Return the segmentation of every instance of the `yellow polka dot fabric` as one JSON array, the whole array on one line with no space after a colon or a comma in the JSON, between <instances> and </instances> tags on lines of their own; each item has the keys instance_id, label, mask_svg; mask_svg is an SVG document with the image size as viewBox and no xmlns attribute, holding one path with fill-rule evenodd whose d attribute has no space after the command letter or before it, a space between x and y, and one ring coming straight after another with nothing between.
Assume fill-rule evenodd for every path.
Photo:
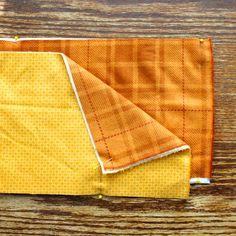
<instances>
[{"instance_id":1,"label":"yellow polka dot fabric","mask_svg":"<svg viewBox=\"0 0 236 236\"><path fill-rule=\"evenodd\" d=\"M172 155L151 161L126 170L115 174L105 175L102 180L104 182L102 186L103 186L104 191L102 192L106 195L116 196L138 196L147 197L170 198L187 198L189 191L189 181L190 175L189 171L190 159L190 155L188 150L185 150Z\"/></svg>"},{"instance_id":2,"label":"yellow polka dot fabric","mask_svg":"<svg viewBox=\"0 0 236 236\"><path fill-rule=\"evenodd\" d=\"M103 175L102 173L81 112L69 79L68 73L61 54L53 53L11 52L0 52L0 181L0 193L54 194L73 195L88 195L103 194L113 196L127 196L173 198L187 198L189 193L190 163L190 154L188 150L176 153L164 158L157 159L118 173Z\"/></svg>"}]
</instances>

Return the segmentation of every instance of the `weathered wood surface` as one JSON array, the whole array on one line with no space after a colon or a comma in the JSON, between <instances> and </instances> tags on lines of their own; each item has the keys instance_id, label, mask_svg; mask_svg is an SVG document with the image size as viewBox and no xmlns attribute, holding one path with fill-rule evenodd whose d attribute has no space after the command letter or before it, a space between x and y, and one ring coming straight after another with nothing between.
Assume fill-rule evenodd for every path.
<instances>
[{"instance_id":1,"label":"weathered wood surface","mask_svg":"<svg viewBox=\"0 0 236 236\"><path fill-rule=\"evenodd\" d=\"M236 167L236 35L236 0L203 0L199 1L171 0L163 1L117 0L97 1L59 0L55 1L49 0L23 0L0 0L0 37L11 37L15 35L22 37L159 37L212 37L214 44L215 70L215 135L213 173L213 183L209 186L192 186L191 191L191 196L189 200L175 200L132 198L105 197L101 200L94 197L46 196L14 195L0 195L0 235L236 235Z\"/></svg>"}]
</instances>

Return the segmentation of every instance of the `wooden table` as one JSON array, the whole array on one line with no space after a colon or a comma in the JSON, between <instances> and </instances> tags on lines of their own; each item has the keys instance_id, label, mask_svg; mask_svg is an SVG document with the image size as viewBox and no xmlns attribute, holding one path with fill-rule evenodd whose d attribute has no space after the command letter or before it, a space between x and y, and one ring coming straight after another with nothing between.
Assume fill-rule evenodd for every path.
<instances>
[{"instance_id":1,"label":"wooden table","mask_svg":"<svg viewBox=\"0 0 236 236\"><path fill-rule=\"evenodd\" d=\"M203 0L199 1L175 0L158 1L152 0L147 1L135 0L84 1L72 0L41 0L37 1L29 0L0 0L0 37L11 37L17 35L21 37L131 37L212 37L214 44L215 70L215 135L213 173L212 184L207 186L192 186L190 200L174 200L138 198L105 197L101 200L96 197L85 197L25 195L0 195L0 235L236 235L236 203L235 199L236 191L236 169L236 43L236 0Z\"/></svg>"}]
</instances>

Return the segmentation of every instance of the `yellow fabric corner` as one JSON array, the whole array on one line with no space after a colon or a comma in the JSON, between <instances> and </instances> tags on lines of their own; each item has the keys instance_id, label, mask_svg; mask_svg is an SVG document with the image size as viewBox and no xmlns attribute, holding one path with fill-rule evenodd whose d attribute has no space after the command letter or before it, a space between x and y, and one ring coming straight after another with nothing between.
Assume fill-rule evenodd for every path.
<instances>
[{"instance_id":1,"label":"yellow fabric corner","mask_svg":"<svg viewBox=\"0 0 236 236\"><path fill-rule=\"evenodd\" d=\"M189 185L190 173L190 164L191 160L189 150L185 150L165 157L148 162L115 174L106 175L103 177L104 187L104 194L114 196L138 196L147 197L170 198L187 198L189 193L190 183Z\"/></svg>"},{"instance_id":2,"label":"yellow fabric corner","mask_svg":"<svg viewBox=\"0 0 236 236\"><path fill-rule=\"evenodd\" d=\"M186 198L189 192L190 164L190 151L184 151L137 166L125 171L114 174L102 175L88 132L70 82L66 68L61 54L51 53L5 52L0 52L0 147L0 193L56 194L83 195L103 194L114 196L129 196L175 198Z\"/></svg>"}]
</instances>

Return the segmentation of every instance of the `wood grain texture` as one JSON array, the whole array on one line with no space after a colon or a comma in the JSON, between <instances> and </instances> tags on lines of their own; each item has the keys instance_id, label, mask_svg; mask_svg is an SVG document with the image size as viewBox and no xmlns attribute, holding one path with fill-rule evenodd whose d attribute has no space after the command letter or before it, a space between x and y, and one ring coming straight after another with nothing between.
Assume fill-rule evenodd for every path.
<instances>
[{"instance_id":1,"label":"wood grain texture","mask_svg":"<svg viewBox=\"0 0 236 236\"><path fill-rule=\"evenodd\" d=\"M173 200L142 198L131 198L105 197L101 200L96 197L8 195L0 195L0 235L236 235L236 125L236 4L236 0L203 0L199 1L173 0L161 1L149 0L145 1L135 0L80 1L76 0L36 0L0 0L0 37L11 37L15 35L22 37L97 37L105 38L122 37L212 37L214 45L215 75L215 137L212 185L206 186L192 186L190 200Z\"/></svg>"}]
</instances>

